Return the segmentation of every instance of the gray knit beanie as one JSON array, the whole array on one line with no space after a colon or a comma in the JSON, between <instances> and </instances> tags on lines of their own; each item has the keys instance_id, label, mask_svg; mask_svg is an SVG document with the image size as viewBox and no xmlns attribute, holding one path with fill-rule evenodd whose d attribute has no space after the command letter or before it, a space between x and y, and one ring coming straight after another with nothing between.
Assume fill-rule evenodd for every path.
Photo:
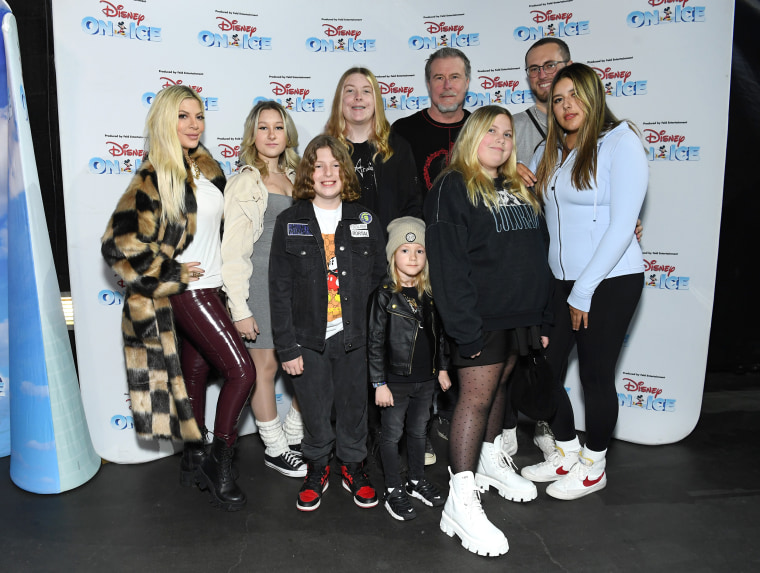
<instances>
[{"instance_id":1,"label":"gray knit beanie","mask_svg":"<svg viewBox=\"0 0 760 573\"><path fill-rule=\"evenodd\" d=\"M389 264L393 255L400 245L410 243L425 246L425 223L421 219L409 216L405 216L393 220L387 227L388 233L388 238L386 246L386 254Z\"/></svg>"}]
</instances>

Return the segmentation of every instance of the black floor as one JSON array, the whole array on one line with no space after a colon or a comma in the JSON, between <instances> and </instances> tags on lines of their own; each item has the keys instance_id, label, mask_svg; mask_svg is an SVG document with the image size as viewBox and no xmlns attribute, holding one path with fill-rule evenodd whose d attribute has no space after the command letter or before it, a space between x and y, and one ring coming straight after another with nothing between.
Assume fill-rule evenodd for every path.
<instances>
[{"instance_id":1,"label":"black floor","mask_svg":"<svg viewBox=\"0 0 760 573\"><path fill-rule=\"evenodd\" d=\"M91 481L76 490L53 496L34 495L18 488L9 480L9 456L0 460L0 572L33 571L141 571L315 571L464 572L487 571L532 572L667 571L671 572L760 571L760 451L756 443L760 422L760 376L709 375L699 426L688 438L675 445L652 447L615 442L608 453L609 484L605 490L569 503L546 497L544 485L539 485L539 499L523 505L506 501L492 491L481 497L488 517L507 534L511 551L499 558L478 557L439 531L440 510L417 506L418 518L408 523L393 521L383 507L358 509L335 475L319 509L309 515L297 511L294 503L300 480L281 476L263 465L263 448L257 435L241 438L238 457L242 484L250 499L245 510L226 514L208 504L206 494L178 485L178 456L142 465L105 464ZM519 426L520 451L514 459L519 466L536 462L540 454L531 443L531 424ZM428 477L447 492L446 442L434 437L439 462L428 468ZM369 472L378 487L382 479L373 465Z\"/></svg>"}]
</instances>

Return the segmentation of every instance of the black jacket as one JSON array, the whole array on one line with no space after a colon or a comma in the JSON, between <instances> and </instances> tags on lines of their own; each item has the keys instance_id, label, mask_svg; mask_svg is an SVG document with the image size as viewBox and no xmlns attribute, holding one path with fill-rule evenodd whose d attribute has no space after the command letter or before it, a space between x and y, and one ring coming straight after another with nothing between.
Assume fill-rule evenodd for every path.
<instances>
[{"instance_id":1,"label":"black jacket","mask_svg":"<svg viewBox=\"0 0 760 573\"><path fill-rule=\"evenodd\" d=\"M320 351L324 349L328 299L326 258L322 236L311 201L300 200L279 215L275 223L270 256L269 275L271 318L275 348L282 362L293 360L301 355L301 346ZM345 351L349 351L366 345L367 306L370 294L384 276L386 266L385 243L378 218L361 204L343 202L342 217L335 232L335 253L340 274L340 291Z\"/></svg>"},{"instance_id":2,"label":"black jacket","mask_svg":"<svg viewBox=\"0 0 760 573\"><path fill-rule=\"evenodd\" d=\"M390 159L384 163L377 157L374 163L375 173L376 193L372 194L367 193L363 190L359 201L379 216L384 232L390 222L399 217L405 216L422 217L422 199L416 179L416 168L411 147L403 137L391 131L389 143L394 152Z\"/></svg>"},{"instance_id":3,"label":"black jacket","mask_svg":"<svg viewBox=\"0 0 760 573\"><path fill-rule=\"evenodd\" d=\"M368 333L368 358L370 383L387 382L387 372L407 377L411 372L415 344L419 328L419 321L411 311L402 293L393 291L393 283L387 278L373 295L371 300ZM432 378L439 370L448 370L448 352L441 322L434 305L433 299L424 293L422 302L424 326L432 332L434 340L434 352Z\"/></svg>"},{"instance_id":4,"label":"black jacket","mask_svg":"<svg viewBox=\"0 0 760 573\"><path fill-rule=\"evenodd\" d=\"M501 190L499 205L491 210L481 202L475 207L469 200L463 177L458 171L451 171L439 177L425 201L426 243L432 285L436 295L437 306L444 323L446 334L455 341L462 356L469 357L483 349L483 332L538 325L546 335L553 320L550 303L553 290L553 278L547 260L546 226L542 215L535 213L531 207L504 191L502 181L495 181L496 188Z\"/></svg>"}]
</instances>

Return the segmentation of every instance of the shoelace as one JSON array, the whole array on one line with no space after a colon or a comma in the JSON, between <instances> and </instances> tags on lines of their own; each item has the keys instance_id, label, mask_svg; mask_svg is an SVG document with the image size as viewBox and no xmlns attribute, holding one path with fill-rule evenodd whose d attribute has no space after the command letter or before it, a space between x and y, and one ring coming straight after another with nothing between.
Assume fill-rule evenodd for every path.
<instances>
[{"instance_id":1,"label":"shoelace","mask_svg":"<svg viewBox=\"0 0 760 573\"><path fill-rule=\"evenodd\" d=\"M230 480L232 475L232 461L234 454L234 449L231 447L227 447L221 450L220 462L221 476L222 480Z\"/></svg>"},{"instance_id":2,"label":"shoelace","mask_svg":"<svg viewBox=\"0 0 760 573\"><path fill-rule=\"evenodd\" d=\"M514 463L511 457L502 450L497 451L497 461L500 466L505 469L510 469L515 472L517 472L517 467Z\"/></svg>"},{"instance_id":3,"label":"shoelace","mask_svg":"<svg viewBox=\"0 0 760 573\"><path fill-rule=\"evenodd\" d=\"M355 489L357 491L366 486L370 486L369 478L363 470L364 469L359 469L352 471L347 468L345 474L347 477L349 482Z\"/></svg>"},{"instance_id":4,"label":"shoelace","mask_svg":"<svg viewBox=\"0 0 760 573\"><path fill-rule=\"evenodd\" d=\"M389 496L389 502L395 505L395 509L399 510L403 512L408 512L412 507L408 496L404 495L401 489L395 489Z\"/></svg>"},{"instance_id":5,"label":"shoelace","mask_svg":"<svg viewBox=\"0 0 760 573\"><path fill-rule=\"evenodd\" d=\"M292 450L287 450L282 456L286 463L292 467L297 468L303 465L303 461L302 456L300 452L296 452Z\"/></svg>"},{"instance_id":6,"label":"shoelace","mask_svg":"<svg viewBox=\"0 0 760 573\"><path fill-rule=\"evenodd\" d=\"M440 494L431 483L426 480L420 480L415 487L412 483L414 489L419 493L426 499L433 498L440 495Z\"/></svg>"},{"instance_id":7,"label":"shoelace","mask_svg":"<svg viewBox=\"0 0 760 573\"><path fill-rule=\"evenodd\" d=\"M307 474L304 480L305 484L308 488L321 491L322 486L323 482L324 472L318 471L315 467L310 465L308 468Z\"/></svg>"}]
</instances>

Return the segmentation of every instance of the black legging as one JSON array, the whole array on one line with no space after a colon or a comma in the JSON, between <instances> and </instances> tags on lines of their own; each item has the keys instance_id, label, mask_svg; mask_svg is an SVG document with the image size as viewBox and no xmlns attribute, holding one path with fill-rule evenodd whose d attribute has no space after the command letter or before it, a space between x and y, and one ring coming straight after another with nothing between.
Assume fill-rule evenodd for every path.
<instances>
[{"instance_id":1,"label":"black legging","mask_svg":"<svg viewBox=\"0 0 760 573\"><path fill-rule=\"evenodd\" d=\"M218 398L214 427L214 435L226 441L231 446L237 437L237 423L253 389L256 376L255 367L220 298L216 289L196 289L170 297L181 346L181 361L182 371L197 423L202 430L205 425L205 410L207 381L211 366L218 370L225 379Z\"/></svg>"},{"instance_id":2,"label":"black legging","mask_svg":"<svg viewBox=\"0 0 760 573\"><path fill-rule=\"evenodd\" d=\"M639 273L604 279L594 292L589 313L588 328L572 331L567 299L575 281L555 280L554 299L554 326L551 331L546 354L555 374L555 396L557 411L551 425L555 438L560 441L572 441L576 436L573 411L570 399L564 388L564 379L568 358L573 346L577 344L580 379L584 395L586 431L586 446L594 451L603 451L608 447L617 421L619 408L615 379L616 366L625 335L640 298L643 285L643 275Z\"/></svg>"}]
</instances>

